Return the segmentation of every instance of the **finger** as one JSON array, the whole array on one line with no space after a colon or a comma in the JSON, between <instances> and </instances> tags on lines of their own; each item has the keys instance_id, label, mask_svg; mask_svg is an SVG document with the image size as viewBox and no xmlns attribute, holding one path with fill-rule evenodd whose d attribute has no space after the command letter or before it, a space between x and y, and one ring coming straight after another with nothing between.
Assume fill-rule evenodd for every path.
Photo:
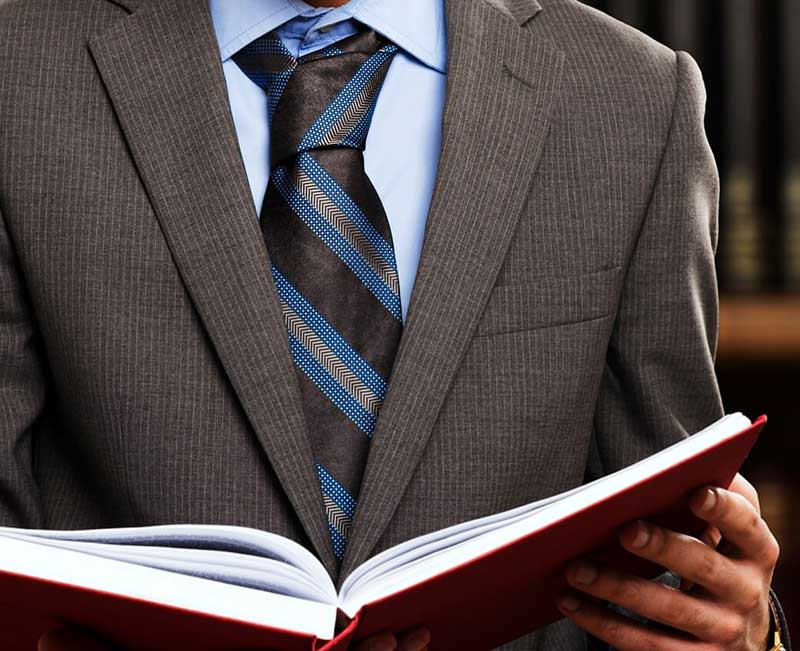
<instances>
[{"instance_id":1,"label":"finger","mask_svg":"<svg viewBox=\"0 0 800 651\"><path fill-rule=\"evenodd\" d=\"M40 639L37 647L38 651L111 651L111 646L86 633L82 632L70 627L61 627L47 632Z\"/></svg>"},{"instance_id":2,"label":"finger","mask_svg":"<svg viewBox=\"0 0 800 651\"><path fill-rule=\"evenodd\" d=\"M714 595L725 597L738 594L742 590L743 585L757 582L756 573L745 568L737 566L735 562L709 547L695 538L664 529L648 523L638 522L625 528L620 536L621 545L629 552L659 565L678 574L693 583L701 585Z\"/></svg>"},{"instance_id":3,"label":"finger","mask_svg":"<svg viewBox=\"0 0 800 651\"><path fill-rule=\"evenodd\" d=\"M431 637L429 630L423 627L418 627L407 632L399 636L397 651L424 651L430 643Z\"/></svg>"},{"instance_id":4,"label":"finger","mask_svg":"<svg viewBox=\"0 0 800 651\"><path fill-rule=\"evenodd\" d=\"M717 549L719 546L722 538L722 534L716 526L709 525L703 533L700 538L702 542L712 549Z\"/></svg>"},{"instance_id":5,"label":"finger","mask_svg":"<svg viewBox=\"0 0 800 651\"><path fill-rule=\"evenodd\" d=\"M707 641L732 639L739 633L740 625L735 616L722 610L717 604L687 595L674 588L630 575L622 574L610 568L583 561L569 565L566 575L569 584L579 590L599 599L619 605L648 619L671 627Z\"/></svg>"},{"instance_id":6,"label":"finger","mask_svg":"<svg viewBox=\"0 0 800 651\"><path fill-rule=\"evenodd\" d=\"M589 600L570 594L561 599L557 604L561 613L589 633L609 644L618 651L641 651L645 649L657 649L661 651L711 651L711 646L703 642L696 641L676 633L655 630L598 606Z\"/></svg>"},{"instance_id":7,"label":"finger","mask_svg":"<svg viewBox=\"0 0 800 651\"><path fill-rule=\"evenodd\" d=\"M712 525L709 525L700 537L700 541L702 542L712 549L717 549L721 540L721 534L717 528ZM695 584L687 579L686 577L681 577L679 590L686 592L692 590Z\"/></svg>"},{"instance_id":8,"label":"finger","mask_svg":"<svg viewBox=\"0 0 800 651\"><path fill-rule=\"evenodd\" d=\"M690 505L695 514L717 527L720 531L725 541L733 544L745 558L754 561L763 567L771 569L776 565L779 553L778 543L765 522L751 503L740 494L718 488L705 488L693 496Z\"/></svg>"},{"instance_id":9,"label":"finger","mask_svg":"<svg viewBox=\"0 0 800 651\"><path fill-rule=\"evenodd\" d=\"M384 632L368 638L362 641L352 648L356 651L397 651L397 640L393 634L388 632Z\"/></svg>"}]
</instances>

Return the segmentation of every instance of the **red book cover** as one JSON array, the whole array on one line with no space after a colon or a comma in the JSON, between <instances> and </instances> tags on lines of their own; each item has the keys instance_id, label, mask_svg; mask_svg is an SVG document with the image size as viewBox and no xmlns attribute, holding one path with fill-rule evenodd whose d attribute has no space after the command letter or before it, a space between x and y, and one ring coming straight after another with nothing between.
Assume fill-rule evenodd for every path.
<instances>
[{"instance_id":1,"label":"red book cover","mask_svg":"<svg viewBox=\"0 0 800 651\"><path fill-rule=\"evenodd\" d=\"M679 464L546 527L381 600L367 604L333 641L319 640L309 636L165 606L141 600L0 572L0 648L4 651L35 651L37 638L49 628L62 623L76 624L136 651L170 651L187 648L196 651L273 650L288 651L345 651L352 643L382 630L401 631L421 624L432 630L431 651L459 648L491 649L561 618L553 603L567 589L562 570L569 560L586 555L639 575L655 576L664 570L645 564L624 552L615 541L621 525L642 518L685 533L698 534L705 525L690 513L687 500L693 491L706 484L728 487L747 456L766 420L762 415L751 427Z\"/></svg>"}]
</instances>

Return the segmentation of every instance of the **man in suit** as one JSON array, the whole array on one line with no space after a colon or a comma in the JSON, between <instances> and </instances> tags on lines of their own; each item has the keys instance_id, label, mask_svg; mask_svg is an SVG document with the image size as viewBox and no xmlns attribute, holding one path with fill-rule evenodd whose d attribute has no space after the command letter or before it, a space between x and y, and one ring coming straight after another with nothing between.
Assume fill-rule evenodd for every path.
<instances>
[{"instance_id":1,"label":"man in suit","mask_svg":"<svg viewBox=\"0 0 800 651\"><path fill-rule=\"evenodd\" d=\"M0 523L15 527L79 528L209 521L255 527L293 538L312 549L339 583L367 557L413 536L532 501L632 463L716 420L723 413L713 367L718 322L714 270L718 177L703 129L704 87L694 61L573 0L359 0L306 4L298 0L239 3L201 0L6 0L0 7L0 497ZM769 649L770 583L778 546L758 514L756 494L740 479L732 490L700 493L694 508L737 549L731 557L690 539L640 524L623 533L621 545L696 582L699 589L684 592L580 563L567 571L574 592L558 602L567 619L503 648L576 650L603 640L620 649ZM363 644L368 649L425 649L428 634L389 632ZM651 629L595 604L586 593L667 625ZM42 649L89 648L75 633L55 632L42 639Z\"/></svg>"}]
</instances>

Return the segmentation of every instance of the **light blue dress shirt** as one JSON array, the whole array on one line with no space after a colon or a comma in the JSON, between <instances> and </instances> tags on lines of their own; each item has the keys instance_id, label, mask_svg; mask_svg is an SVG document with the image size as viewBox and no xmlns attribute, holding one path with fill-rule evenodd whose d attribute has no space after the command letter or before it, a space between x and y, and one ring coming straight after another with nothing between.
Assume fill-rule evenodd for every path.
<instances>
[{"instance_id":1,"label":"light blue dress shirt","mask_svg":"<svg viewBox=\"0 0 800 651\"><path fill-rule=\"evenodd\" d=\"M273 29L296 57L324 47L357 31L355 20L384 35L400 48L393 60L378 98L364 153L366 171L382 202L391 227L398 269L403 319L405 320L419 260L427 215L433 191L441 143L441 120L445 94L446 42L443 0L352 0L338 8L315 8L300 0L210 0L210 10L220 50L236 130L256 210L260 212L269 177L269 120L265 93L247 78L231 58L240 48Z\"/></svg>"}]
</instances>

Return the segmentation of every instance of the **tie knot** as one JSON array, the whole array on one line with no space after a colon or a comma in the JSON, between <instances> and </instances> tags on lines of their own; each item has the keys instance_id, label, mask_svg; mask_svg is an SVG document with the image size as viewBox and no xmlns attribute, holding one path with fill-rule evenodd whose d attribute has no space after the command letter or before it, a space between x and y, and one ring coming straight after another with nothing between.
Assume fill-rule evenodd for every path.
<instances>
[{"instance_id":1,"label":"tie knot","mask_svg":"<svg viewBox=\"0 0 800 651\"><path fill-rule=\"evenodd\" d=\"M247 76L267 93L271 120L271 156L273 167L300 153L316 149L339 147L363 150L378 95L397 47L386 41L372 30L364 30L325 48L296 59L276 36L268 34L251 43L233 56L234 60Z\"/></svg>"}]
</instances>

